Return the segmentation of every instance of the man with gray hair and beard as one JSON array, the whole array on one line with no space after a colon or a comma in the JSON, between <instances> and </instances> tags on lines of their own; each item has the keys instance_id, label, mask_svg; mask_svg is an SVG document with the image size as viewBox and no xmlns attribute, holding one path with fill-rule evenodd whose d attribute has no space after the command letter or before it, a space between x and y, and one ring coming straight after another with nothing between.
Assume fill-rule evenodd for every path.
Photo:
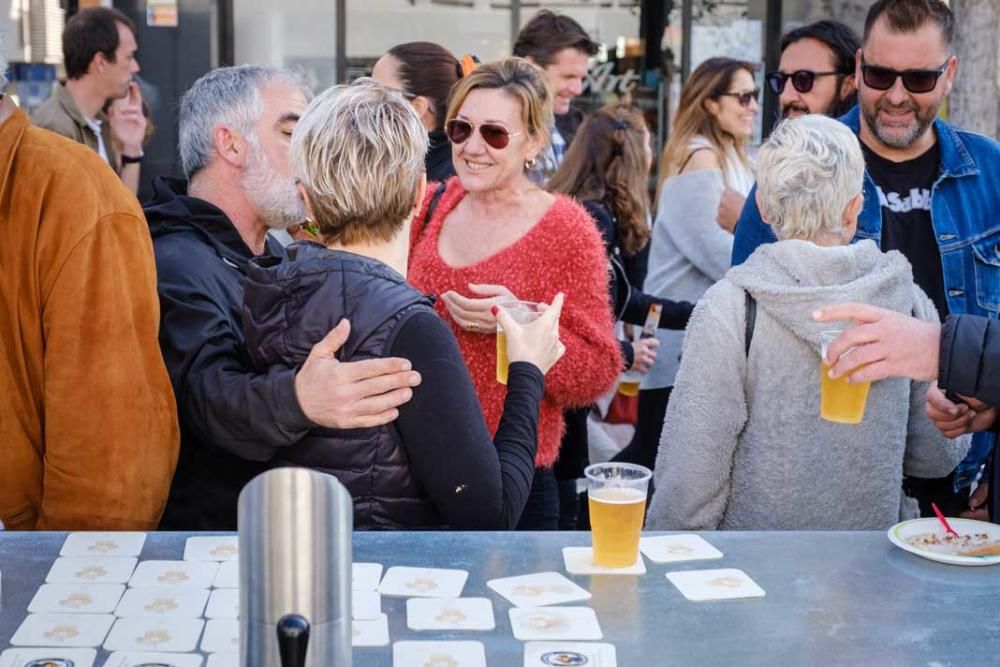
<instances>
[{"instance_id":1,"label":"man with gray hair and beard","mask_svg":"<svg viewBox=\"0 0 1000 667\"><path fill-rule=\"evenodd\" d=\"M251 65L216 69L196 81L180 103L180 156L187 181L162 177L154 182L154 199L144 208L153 237L162 317L159 341L176 396L181 428L181 452L161 530L235 530L238 495L244 484L268 467L275 455L317 427L344 429L375 426L395 420L398 406L409 400L420 379L407 360L387 358L340 364L335 355L348 336L350 324L343 320L315 345L301 368L273 368L265 374L252 371L246 349L241 317L246 271L252 257L282 254L281 246L267 234L269 229L284 229L305 220L304 205L297 193L289 158L290 135L313 94L297 75L277 68Z\"/></svg>"}]
</instances>

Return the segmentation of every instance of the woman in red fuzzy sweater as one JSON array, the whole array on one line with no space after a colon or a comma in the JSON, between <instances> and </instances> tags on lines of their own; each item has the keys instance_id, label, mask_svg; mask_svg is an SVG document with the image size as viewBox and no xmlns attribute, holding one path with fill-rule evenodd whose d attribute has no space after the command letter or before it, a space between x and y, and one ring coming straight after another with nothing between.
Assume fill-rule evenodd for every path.
<instances>
[{"instance_id":1,"label":"woman in red fuzzy sweater","mask_svg":"<svg viewBox=\"0 0 1000 667\"><path fill-rule=\"evenodd\" d=\"M565 408L588 404L610 388L624 365L615 339L609 303L607 261L601 237L586 211L566 196L545 193L526 177L527 168L547 143L552 100L538 69L522 60L513 58L483 65L461 81L453 94L446 127L451 140L457 176L440 187L429 187L423 210L414 222L408 279L415 287L438 297L437 310L453 329L474 382L488 428L496 432L507 389L496 381L496 322L491 310L497 302L512 299L549 303L558 292L566 294L559 335L566 348L565 356L548 372L539 423L539 439L535 481L521 528L555 528L558 518L558 488L551 467L558 457ZM428 218L426 209L433 198L435 207Z\"/></svg>"}]
</instances>

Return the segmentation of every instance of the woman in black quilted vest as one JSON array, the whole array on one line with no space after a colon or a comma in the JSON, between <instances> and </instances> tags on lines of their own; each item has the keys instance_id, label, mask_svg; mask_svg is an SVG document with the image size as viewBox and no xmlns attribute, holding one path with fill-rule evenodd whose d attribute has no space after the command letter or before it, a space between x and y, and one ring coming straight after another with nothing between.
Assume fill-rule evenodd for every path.
<instances>
[{"instance_id":1,"label":"woman in black quilted vest","mask_svg":"<svg viewBox=\"0 0 1000 667\"><path fill-rule=\"evenodd\" d=\"M398 418L387 426L341 431L318 428L280 454L273 464L310 467L336 476L353 496L355 529L510 529L516 525L531 488L536 450L539 405L544 391L544 375L565 351L557 333L563 296L559 295L534 323L520 326L501 311L497 314L507 336L510 366L504 414L494 438L487 430L473 385L453 333L434 311L431 299L406 283L410 224L427 188L423 165L428 136L412 106L399 94L366 79L350 86L333 87L316 98L299 121L290 144L293 165L317 241L291 244L283 258L259 258L251 264L246 285L244 318L249 354L259 370L303 364L311 349L335 326L350 328L346 341L335 354L340 363L389 356L407 358L423 379L410 400L398 409Z\"/></svg>"}]
</instances>

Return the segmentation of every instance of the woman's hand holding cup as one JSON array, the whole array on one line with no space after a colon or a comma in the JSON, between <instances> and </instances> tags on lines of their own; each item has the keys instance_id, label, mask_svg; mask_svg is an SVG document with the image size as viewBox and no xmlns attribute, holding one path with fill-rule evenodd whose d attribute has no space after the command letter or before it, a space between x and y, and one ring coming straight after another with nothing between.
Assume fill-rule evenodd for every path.
<instances>
[{"instance_id":1,"label":"woman's hand holding cup","mask_svg":"<svg viewBox=\"0 0 1000 667\"><path fill-rule=\"evenodd\" d=\"M561 293L555 297L550 305L538 304L537 315L532 318L527 318L515 310L517 302L495 306L493 311L506 338L507 354L510 362L526 362L534 365L545 374L565 354L565 347L559 339L559 321L565 296Z\"/></svg>"}]
</instances>

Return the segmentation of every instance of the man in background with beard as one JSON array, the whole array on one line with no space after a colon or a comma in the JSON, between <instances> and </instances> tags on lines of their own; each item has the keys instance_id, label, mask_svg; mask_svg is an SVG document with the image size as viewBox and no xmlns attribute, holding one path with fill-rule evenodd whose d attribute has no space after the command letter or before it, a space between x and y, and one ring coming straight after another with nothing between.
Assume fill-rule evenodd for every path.
<instances>
[{"instance_id":1,"label":"man in background with beard","mask_svg":"<svg viewBox=\"0 0 1000 667\"><path fill-rule=\"evenodd\" d=\"M766 76L768 88L779 97L779 108L783 118L818 113L837 118L849 111L857 102L857 89L855 79L855 57L862 43L851 28L837 21L823 20L793 30L782 37L781 54L778 70Z\"/></svg>"},{"instance_id":2,"label":"man in background with beard","mask_svg":"<svg viewBox=\"0 0 1000 667\"><path fill-rule=\"evenodd\" d=\"M863 44L855 59L859 106L840 119L857 134L865 157L864 207L858 219L856 238L874 240L884 250L898 250L912 263L914 280L933 301L942 320L949 314L971 314L996 319L1000 311L1000 194L995 178L1000 171L1000 144L990 138L960 130L936 117L952 87L958 64L952 49L956 21L949 7L939 0L880 0L872 5L866 19ZM919 499L923 515L932 517L930 503L934 500L946 515L956 516L968 506L968 489L993 447L993 434L977 434L968 456L950 477L938 480L906 479L906 494ZM759 245L776 240L750 196L737 226L733 254L733 265L745 262Z\"/></svg>"},{"instance_id":3,"label":"man in background with beard","mask_svg":"<svg viewBox=\"0 0 1000 667\"><path fill-rule=\"evenodd\" d=\"M159 178L154 183L154 199L144 208L153 238L161 309L160 345L176 396L181 428L180 457L160 529L172 530L236 530L238 493L249 480L264 470L278 449L294 444L312 428L356 428L385 424L397 417L396 407L409 400L420 377L404 359L381 359L342 364L334 356L349 334L349 323L343 321L315 346L302 368L273 369L262 374L251 371L242 326L243 289L248 262L257 255L282 253L280 245L266 233L305 221L304 205L297 195L288 153L292 133L312 94L298 76L274 67L248 66L219 68L198 79L181 101L179 149L186 180Z\"/></svg>"}]
</instances>

